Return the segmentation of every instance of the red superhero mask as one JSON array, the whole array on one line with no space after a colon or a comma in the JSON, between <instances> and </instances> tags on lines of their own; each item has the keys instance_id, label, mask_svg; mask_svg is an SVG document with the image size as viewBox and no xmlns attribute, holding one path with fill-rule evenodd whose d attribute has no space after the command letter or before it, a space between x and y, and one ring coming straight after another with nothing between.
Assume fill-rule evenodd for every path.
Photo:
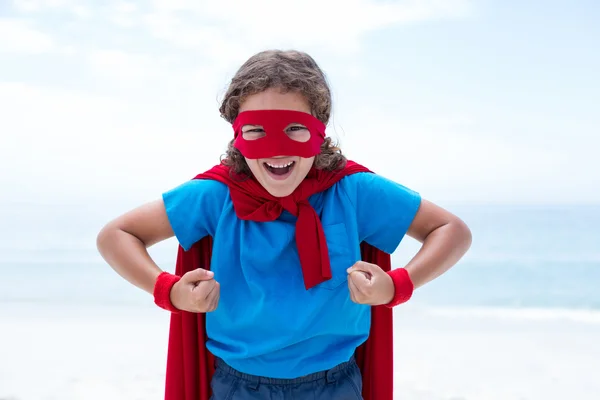
<instances>
[{"instance_id":1,"label":"red superhero mask","mask_svg":"<svg viewBox=\"0 0 600 400\"><path fill-rule=\"evenodd\" d=\"M256 110L241 112L233 122L234 136L235 140L234 145L246 158L251 159L268 158L278 156L297 156L305 158L309 158L320 154L325 135L325 125L315 117L308 113L288 110ZM310 138L306 141L301 142L290 138L285 130L295 124L304 125L310 133ZM251 140L244 139L242 129L246 125L262 126L266 135L257 139Z\"/></svg>"}]
</instances>

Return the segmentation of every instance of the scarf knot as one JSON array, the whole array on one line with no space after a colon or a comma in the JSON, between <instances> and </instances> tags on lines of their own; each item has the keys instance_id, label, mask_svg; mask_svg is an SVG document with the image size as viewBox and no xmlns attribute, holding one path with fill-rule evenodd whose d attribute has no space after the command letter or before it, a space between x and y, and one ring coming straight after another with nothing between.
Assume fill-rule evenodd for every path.
<instances>
[{"instance_id":1,"label":"scarf knot","mask_svg":"<svg viewBox=\"0 0 600 400\"><path fill-rule=\"evenodd\" d=\"M306 199L295 200L292 196L288 196L280 199L279 198L279 202L284 209L294 216L299 217L303 209L312 208L312 207L308 200Z\"/></svg>"},{"instance_id":2,"label":"scarf knot","mask_svg":"<svg viewBox=\"0 0 600 400\"><path fill-rule=\"evenodd\" d=\"M306 290L332 278L329 256L326 239L319 216L307 199L312 195L326 190L345 176L359 172L370 172L369 170L349 160L343 169L336 171L311 170L306 178L291 195L282 198L278 198L271 195L254 179L239 180L232 177L228 167L221 164L202 174L196 176L196 179L211 179L219 181L228 186L236 214L240 219L261 222L267 222L276 220L284 210L297 217L295 231L295 237Z\"/></svg>"}]
</instances>

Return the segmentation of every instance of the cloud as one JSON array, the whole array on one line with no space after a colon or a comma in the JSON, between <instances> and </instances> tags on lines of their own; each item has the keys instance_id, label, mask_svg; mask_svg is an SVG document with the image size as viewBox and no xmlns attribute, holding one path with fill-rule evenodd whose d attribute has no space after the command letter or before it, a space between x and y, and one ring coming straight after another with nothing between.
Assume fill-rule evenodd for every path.
<instances>
[{"instance_id":1,"label":"cloud","mask_svg":"<svg viewBox=\"0 0 600 400\"><path fill-rule=\"evenodd\" d=\"M51 36L35 29L32 25L31 21L23 19L7 18L0 18L0 52L11 53L15 53L36 54L49 52L55 50L57 47L55 42Z\"/></svg>"},{"instance_id":2,"label":"cloud","mask_svg":"<svg viewBox=\"0 0 600 400\"><path fill-rule=\"evenodd\" d=\"M71 9L72 13L76 16L82 19L87 19L91 18L93 14L93 10L89 7L84 6L80 5L74 5Z\"/></svg>"},{"instance_id":3,"label":"cloud","mask_svg":"<svg viewBox=\"0 0 600 400\"><path fill-rule=\"evenodd\" d=\"M284 45L289 46L324 48L341 53L354 52L359 49L362 36L375 30L398 24L416 23L436 19L466 17L470 12L470 3L465 0L431 0L388 2L365 0L328 1L314 0L293 1L284 3L268 0L245 2L235 0L211 1L181 0L167 2L155 0L152 11L143 18L150 34L183 48L202 48L212 53L226 54L232 50L254 49L269 46L275 47Z\"/></svg>"},{"instance_id":4,"label":"cloud","mask_svg":"<svg viewBox=\"0 0 600 400\"><path fill-rule=\"evenodd\" d=\"M471 11L468 1L418 1L356 0L319 2L312 0L284 4L261 0L252 3L227 0L220 2L183 0L139 2L109 1L101 5L67 0L16 1L17 10L37 19L35 25L28 19L0 18L0 51L26 53L77 51L76 56L60 58L55 77L64 74L63 84L78 90L43 86L43 76L33 76L39 86L20 83L0 83L1 133L0 168L11 173L0 176L0 183L13 199L37 199L59 203L72 200L115 201L125 197L137 200L150 198L216 163L231 134L229 127L218 117L216 95L224 89L236 67L252 53L267 47L299 47L313 54L344 87L352 87L353 77L363 74L368 81L367 66L356 54L369 32L394 25L468 16ZM476 115L474 110L460 110L460 106L443 108L439 114L409 115L394 107L391 100L371 107L361 102L362 89L344 90L344 101L336 112L329 134L339 134L343 151L355 160L434 199L500 201L531 199L559 201L595 196L600 176L595 170L593 147L570 140L553 147L546 139L530 135L527 131L547 132L548 128L536 122L523 129L523 123L494 121L495 115ZM55 39L37 30L45 20ZM53 26L56 14L67 23ZM81 19L92 18L93 24Z\"/></svg>"},{"instance_id":5,"label":"cloud","mask_svg":"<svg viewBox=\"0 0 600 400\"><path fill-rule=\"evenodd\" d=\"M223 0L218 2L210 0L149 0L141 2L110 0L102 4L69 0L14 0L15 10L22 13L65 12L79 19L92 18L125 29L141 27L145 33L176 48L197 51L206 59L216 59L225 64L229 61L238 62L250 53L269 47L294 47L329 51L342 54L352 54L360 50L362 37L370 32L394 25L416 23L440 19L468 17L471 12L471 0L408 0L398 1L362 0L294 0L283 3L271 0L257 0L250 2L238 0Z\"/></svg>"},{"instance_id":6,"label":"cloud","mask_svg":"<svg viewBox=\"0 0 600 400\"><path fill-rule=\"evenodd\" d=\"M337 116L335 125L329 129L330 134L340 133L341 147L348 157L366 165L374 171L420 192L427 198L444 201L465 201L498 202L522 201L547 202L573 201L575 197L565 188L581 186L574 178L573 171L578 168L569 157L572 152L565 148L557 149L539 143L535 146L529 146L524 142L517 144L511 138L490 134L486 130L486 125L474 115L428 115L418 118L402 115L398 111L381 109L366 106Z\"/></svg>"},{"instance_id":7,"label":"cloud","mask_svg":"<svg viewBox=\"0 0 600 400\"><path fill-rule=\"evenodd\" d=\"M183 101L173 104L152 99L92 95L79 92L13 83L0 83L0 109L4 110L0 124L0 170L9 172L0 175L0 186L5 189L3 201L36 202L59 204L102 204L133 205L158 197L161 192L177 185L218 162L231 135L230 127L219 118L215 105L205 100ZM419 118L401 115L396 111L365 106L359 109L351 108L339 111L328 131L330 135L338 136L345 154L376 172L418 191L425 197L438 202L490 201L501 202L541 202L598 201L597 186L600 174L593 172L593 149L573 151L577 144L558 149L539 143L533 146L488 133L484 123L472 114L425 115ZM573 154L578 154L580 159L573 159Z\"/></svg>"},{"instance_id":8,"label":"cloud","mask_svg":"<svg viewBox=\"0 0 600 400\"><path fill-rule=\"evenodd\" d=\"M110 78L116 78L120 80L136 79L137 80L144 80L156 78L166 73L162 67L161 62L154 57L143 54L134 54L118 50L96 50L88 53L88 62L93 72Z\"/></svg>"},{"instance_id":9,"label":"cloud","mask_svg":"<svg viewBox=\"0 0 600 400\"><path fill-rule=\"evenodd\" d=\"M72 0L13 0L14 7L18 11L27 13L40 12L51 10L62 10L66 9L71 11L74 15L86 17L89 15L90 9L80 4L82 1Z\"/></svg>"},{"instance_id":10,"label":"cloud","mask_svg":"<svg viewBox=\"0 0 600 400\"><path fill-rule=\"evenodd\" d=\"M178 184L216 163L224 149L230 131L215 113L204 118L201 128L178 122L158 104L144 101L133 102L109 96L92 95L68 90L47 88L15 83L0 83L0 107L3 111L0 127L2 134L0 149L0 170L9 172L0 176L0 184L5 190L2 201L37 201L60 204L87 201L99 203L131 199L142 201L159 195L161 191Z\"/></svg>"},{"instance_id":11,"label":"cloud","mask_svg":"<svg viewBox=\"0 0 600 400\"><path fill-rule=\"evenodd\" d=\"M266 48L300 48L318 56L318 52L351 55L360 50L361 42L365 34L387 26L425 21L442 18L463 18L470 13L470 0L407 0L396 2L373 0L323 1L317 0L295 0L284 3L267 0L257 0L251 3L238 0L211 1L207 0L150 0L137 2L118 0L109 0L100 4L89 1L63 0L14 0L14 8L18 12L52 21L54 31L65 45L60 47L60 51L71 54L76 51L87 53L87 61L96 76L115 77L121 82L145 81L160 77L164 80L174 79L174 74L183 72L191 80L195 70L227 71L229 75L250 55ZM35 32L16 32L1 36L19 38L7 43L13 51L23 51L28 48L48 51L56 46L50 37L34 36ZM345 64L348 74L359 73L360 68L349 59ZM18 41L29 41L30 45L19 45ZM173 61L174 54L183 62ZM91 25L86 19L94 19Z\"/></svg>"},{"instance_id":12,"label":"cloud","mask_svg":"<svg viewBox=\"0 0 600 400\"><path fill-rule=\"evenodd\" d=\"M109 19L113 24L123 28L130 28L134 27L139 24L136 18L136 12L138 8L135 4L127 2L119 2L114 5L113 10Z\"/></svg>"},{"instance_id":13,"label":"cloud","mask_svg":"<svg viewBox=\"0 0 600 400\"><path fill-rule=\"evenodd\" d=\"M296 47L326 50L342 54L351 54L360 50L362 37L367 33L389 26L450 18L463 18L471 14L470 0L408 0L400 1L358 0L294 0L283 3L271 0L257 0L250 2L238 0L223 0L218 2L210 0L150 0L137 3L119 0L106 1L101 7L96 3L71 0L14 0L15 9L23 13L64 11L80 19L93 17L98 20L126 29L141 26L150 36L181 49L198 51L207 59L224 59L238 62L249 53L268 47Z\"/></svg>"}]
</instances>

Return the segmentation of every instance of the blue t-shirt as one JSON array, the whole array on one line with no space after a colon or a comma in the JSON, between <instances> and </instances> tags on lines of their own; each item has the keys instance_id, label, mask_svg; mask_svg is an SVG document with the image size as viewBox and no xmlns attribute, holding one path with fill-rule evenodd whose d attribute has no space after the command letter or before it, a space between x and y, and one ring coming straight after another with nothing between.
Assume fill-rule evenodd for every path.
<instances>
[{"instance_id":1,"label":"blue t-shirt","mask_svg":"<svg viewBox=\"0 0 600 400\"><path fill-rule=\"evenodd\" d=\"M357 173L344 178L327 190L309 197L309 201L320 216L327 241L333 278L309 290L305 288L295 240L295 217L284 211L277 220L270 222L243 221L237 217L226 185L213 180L190 180L163 195L168 217L179 243L186 250L203 237L210 235L214 239L211 265L221 289L219 305L215 312L206 313L207 347L213 354L241 372L274 378L294 378L330 368L349 359L357 347L367 339L370 328L370 306L353 303L349 295L346 270L361 258L359 244L364 241L388 253L393 253L407 231L420 205L420 194L373 173Z\"/></svg>"}]
</instances>

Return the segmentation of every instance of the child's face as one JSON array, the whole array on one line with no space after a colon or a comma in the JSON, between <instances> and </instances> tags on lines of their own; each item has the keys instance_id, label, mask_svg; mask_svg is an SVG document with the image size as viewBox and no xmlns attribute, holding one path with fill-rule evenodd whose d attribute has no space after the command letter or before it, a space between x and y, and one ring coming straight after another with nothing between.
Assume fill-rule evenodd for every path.
<instances>
[{"instance_id":1,"label":"child's face","mask_svg":"<svg viewBox=\"0 0 600 400\"><path fill-rule=\"evenodd\" d=\"M305 158L297 156L288 156L283 154L271 158L255 159L245 159L251 171L260 184L272 195L278 197L284 197L292 193L306 177L312 166L315 157ZM276 109L298 111L307 113L311 112L310 106L306 99L301 94L292 92L282 93L279 89L271 88L261 92L247 97L240 107L239 113L246 111ZM289 137L304 143L310 138L310 132L304 127L298 124L289 128ZM243 136L245 140L257 139L265 135L260 126L248 125L242 128Z\"/></svg>"}]
</instances>

